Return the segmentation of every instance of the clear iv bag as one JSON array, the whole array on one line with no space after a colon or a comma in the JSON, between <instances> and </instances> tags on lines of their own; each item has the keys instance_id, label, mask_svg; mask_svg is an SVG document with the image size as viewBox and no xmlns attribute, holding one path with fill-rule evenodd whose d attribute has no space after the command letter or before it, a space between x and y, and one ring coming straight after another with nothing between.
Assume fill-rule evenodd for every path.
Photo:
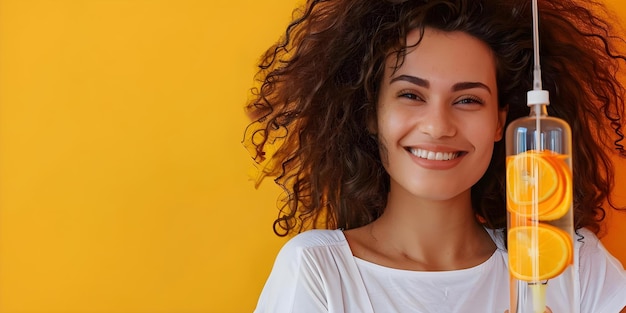
<instances>
[{"instance_id":1,"label":"clear iv bag","mask_svg":"<svg viewBox=\"0 0 626 313\"><path fill-rule=\"evenodd\" d=\"M578 312L575 288L578 283L574 277L574 263L578 261L574 256L573 198L572 149L571 129L565 121L547 115L546 103L533 103L529 100L530 115L513 121L506 129L506 185L508 228L507 240L509 257L510 287L510 313L535 313L552 312L550 308L567 308L568 312ZM536 98L536 92L543 92L547 100L547 91L529 91L529 98Z\"/></svg>"}]
</instances>

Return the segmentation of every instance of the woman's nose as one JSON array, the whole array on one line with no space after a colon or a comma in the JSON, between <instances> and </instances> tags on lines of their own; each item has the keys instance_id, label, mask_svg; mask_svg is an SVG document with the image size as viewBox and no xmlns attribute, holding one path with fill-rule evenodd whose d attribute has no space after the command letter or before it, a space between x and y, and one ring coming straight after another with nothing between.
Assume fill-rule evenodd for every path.
<instances>
[{"instance_id":1,"label":"woman's nose","mask_svg":"<svg viewBox=\"0 0 626 313\"><path fill-rule=\"evenodd\" d=\"M454 118L450 112L451 108L443 104L434 103L430 103L428 108L425 115L420 119L419 130L423 133L435 138L451 137L455 135L457 130L455 125Z\"/></svg>"}]
</instances>

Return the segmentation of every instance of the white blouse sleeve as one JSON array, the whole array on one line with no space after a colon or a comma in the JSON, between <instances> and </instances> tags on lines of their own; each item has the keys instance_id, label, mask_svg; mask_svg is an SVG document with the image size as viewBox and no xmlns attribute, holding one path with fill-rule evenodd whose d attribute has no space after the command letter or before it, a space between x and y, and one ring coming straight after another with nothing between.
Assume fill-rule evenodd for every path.
<instances>
[{"instance_id":1,"label":"white blouse sleeve","mask_svg":"<svg viewBox=\"0 0 626 313\"><path fill-rule=\"evenodd\" d=\"M294 312L303 313L317 313L328 312L325 296L323 290L323 281L315 262L307 258L306 250L300 242L298 235L286 243L279 253L275 261L273 268L260 296L255 313L290 313Z\"/></svg>"},{"instance_id":2,"label":"white blouse sleeve","mask_svg":"<svg viewBox=\"0 0 626 313\"><path fill-rule=\"evenodd\" d=\"M590 230L582 229L577 232L585 238L580 239L582 242L580 249L580 269L579 273L580 277L581 312L595 312L618 313L626 306L626 272L620 262L610 254L594 234Z\"/></svg>"}]
</instances>

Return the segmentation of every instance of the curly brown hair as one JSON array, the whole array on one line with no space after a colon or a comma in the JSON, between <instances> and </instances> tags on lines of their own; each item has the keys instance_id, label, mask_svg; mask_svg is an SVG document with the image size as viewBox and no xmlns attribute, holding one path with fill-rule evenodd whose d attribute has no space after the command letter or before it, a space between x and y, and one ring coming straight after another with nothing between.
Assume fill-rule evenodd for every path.
<instances>
[{"instance_id":1,"label":"curly brown hair","mask_svg":"<svg viewBox=\"0 0 626 313\"><path fill-rule=\"evenodd\" d=\"M275 182L284 188L279 215L274 224L274 232L280 236L310 228L355 228L369 223L380 216L385 207L389 188L389 177L382 166L377 139L367 129L376 113L376 101L386 58L394 52L400 61L406 52L406 36L412 30L430 27L441 31L464 31L488 44L495 54L499 107L508 106L507 124L530 113L526 103L526 92L532 89L533 45L530 0L309 0L302 9L294 11L294 17L281 40L267 50L260 62L256 79L258 83L245 109L253 121L246 130L244 142L261 169L257 184L267 177L275 177ZM571 126L575 145L573 151L575 228L587 227L597 232L605 213L604 204L616 208L611 199L614 170L609 154L612 149L623 157L626 153L623 146L624 88L617 78L619 66L626 58L617 52L623 42L614 35L613 18L601 3L587 0L541 0L539 7L543 86L551 95L549 115L562 118ZM489 228L506 228L505 191L505 144L504 140L496 143L490 166L479 182L472 187L472 204L479 219Z\"/></svg>"}]
</instances>

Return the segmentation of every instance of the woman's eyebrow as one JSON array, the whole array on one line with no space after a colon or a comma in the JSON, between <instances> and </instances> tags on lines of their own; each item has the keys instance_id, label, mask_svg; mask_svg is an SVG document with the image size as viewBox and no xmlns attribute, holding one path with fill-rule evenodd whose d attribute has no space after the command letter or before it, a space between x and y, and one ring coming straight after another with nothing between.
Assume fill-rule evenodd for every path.
<instances>
[{"instance_id":1,"label":"woman's eyebrow","mask_svg":"<svg viewBox=\"0 0 626 313\"><path fill-rule=\"evenodd\" d=\"M453 91L459 91L467 89L477 88L481 88L487 90L491 95L491 90L486 84L479 82L460 82L455 84L454 84L452 88Z\"/></svg>"},{"instance_id":2,"label":"woman's eyebrow","mask_svg":"<svg viewBox=\"0 0 626 313\"><path fill-rule=\"evenodd\" d=\"M422 87L429 88L430 84L427 80L415 76L405 75L400 75L391 79L390 83L392 83L396 81L406 81L411 83Z\"/></svg>"},{"instance_id":3,"label":"woman's eyebrow","mask_svg":"<svg viewBox=\"0 0 626 313\"><path fill-rule=\"evenodd\" d=\"M399 76L392 78L390 82L391 83L398 81L406 81L413 84L426 88L430 87L429 81L419 77L408 75L399 75ZM481 88L487 90L491 95L491 90L486 84L479 82L460 82L453 85L452 91L458 91L475 88Z\"/></svg>"}]
</instances>

